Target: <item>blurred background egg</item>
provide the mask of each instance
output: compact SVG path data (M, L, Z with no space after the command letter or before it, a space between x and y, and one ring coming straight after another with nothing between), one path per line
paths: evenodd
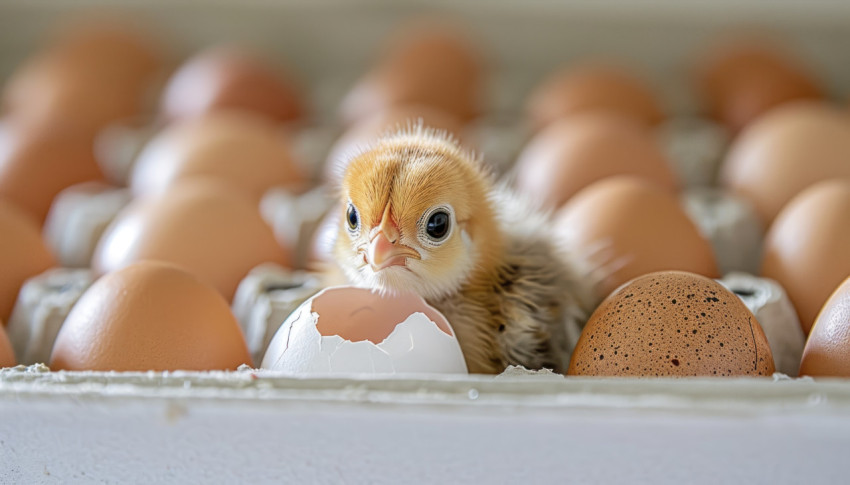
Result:
M676 376L771 376L774 371L774 360L767 340L757 320L737 296L712 279L686 272L668 271L644 275L627 283L608 296L592 315L584 329L571 359L568 375L597 376Z
M64 322L56 338L49 364L52 370L146 371L201 370L232 370L243 364L251 364L251 359L237 320L231 312L228 304L216 290L193 275L173 265L156 262L140 262L102 277L84 293Z
M240 189L258 201L270 187L280 186L298 188L304 179L297 165L289 139L272 121L252 113L232 111L219 111L196 118L181 120L170 125L157 135L145 146L131 172L130 185L136 195L161 193L183 180L198 178L213 179Z
M377 374L398 373L467 373L467 367L453 330L444 316L418 296L412 294L384 295L364 288L344 287L332 287L324 290L306 301L288 317L273 338L263 359L262 368L297 373L341 374L356 373Z
M833 180L819 183L800 193L783 208L766 235L761 271L763 276L776 280L783 285L796 309L804 332L808 333L818 313L831 293L850 273L850 180Z
M0 321L8 322L20 289L26 280L56 265L56 261L43 240L39 226L33 218L10 203L0 199Z
M634 175L653 181L662 188L675 192L678 188L677 179L660 145L647 127L629 118L603 113L583 113L554 122L534 137L519 155L515 168L517 190L537 205L549 209L557 209L583 188L599 180L616 175Z
M792 101L823 98L823 94L818 82L790 52L772 42L750 38L729 39L714 47L699 61L696 72L696 90L708 112L736 133L773 108Z
M231 109L250 111L278 122L291 122L301 118L305 111L302 95L288 76L257 55L243 48L225 45L205 49L188 59L170 78L165 88L161 103L161 112L167 119L175 119L199 116L214 110Z
M530 95L525 106L526 114L535 130L540 130L559 119L586 112L605 112L632 118L636 122L653 125L662 121L665 115L661 105L649 86L641 79L624 68L613 65L594 63L584 63L557 71L544 80Z
M2 321L0 321L0 368L7 367L11 367L16 365L16 361L12 346L7 335Z
M719 277L714 254L711 246L685 212L676 196L645 180L625 176L605 179L589 186L578 193L557 213L554 223L557 234L557 244L575 251L596 266L599 277L599 296L603 297L628 280L648 273L665 270L687 271L710 277Z
M751 202L765 224L769 224L788 201L811 184L831 178L850 178L850 115L847 111L824 104L812 102L799 102L780 107L770 112L748 127L735 141L723 163L720 176L721 184Z
M65 188L78 183L104 179L94 157L92 133L69 124L34 123L20 118L6 118L0 122L0 198L14 203L38 220L39 224L43 223L55 196Z
M453 115L430 106L424 105L401 105L390 107L356 122L341 135L330 149L324 169L324 177L327 182L338 183L350 158L366 147L377 138L390 131L394 131L416 125L420 120L424 126L446 132L462 143L471 136L462 121Z
M831 377L850 377L850 276L836 288L820 311L809 335L803 354L800 371L800 375Z
M239 283L251 269L262 263L272 262L291 267L291 249L279 247L271 229L261 217L258 205L243 193L224 184L208 180L192 180L175 186L161 195L137 198L120 212L104 233L95 250L91 267L100 274L115 271L138 261L155 260L174 263L188 270L216 288L230 302Z
M464 29L437 20L417 20L402 25L386 42L387 48L379 59L376 66L361 79L343 99L340 108L340 116L344 124L348 125L386 109L391 106L412 104L431 106L465 121L476 118L483 110L483 62L480 54L467 38Z

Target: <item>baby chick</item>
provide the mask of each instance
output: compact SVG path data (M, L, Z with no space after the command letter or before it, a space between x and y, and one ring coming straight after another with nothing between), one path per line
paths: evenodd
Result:
M478 160L465 153L449 136L424 127L420 124L384 136L350 161L341 180L342 218L334 249L337 261L352 283L386 292L415 292L445 315L454 329L471 373L500 373L509 365L522 365L531 369L547 368L565 373L569 362L569 355L592 304L590 287L582 282L577 271L553 245L546 218L518 208L518 202L508 192L497 188Z

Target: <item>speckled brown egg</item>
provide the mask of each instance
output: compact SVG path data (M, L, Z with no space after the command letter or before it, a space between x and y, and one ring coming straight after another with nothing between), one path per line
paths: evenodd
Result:
M803 353L800 371L800 375L834 377L850 377L850 277L848 277L832 294L820 312L810 333Z
M765 239L761 272L763 276L776 280L784 287L797 312L803 331L808 333L820 310L838 284L850 275L850 179L825 181L814 185L800 193L783 208L767 233Z
M771 376L775 369L770 347L759 323L740 298L712 279L686 272L670 271L647 274L625 284L608 296L592 315L583 331L572 357L567 375L598 376L680 377L695 376Z
M613 65L589 63L560 70L549 76L530 96L526 104L526 113L535 128L541 129L558 119L586 112L606 112L629 117L639 122L653 125L658 123L664 119L664 113L659 102L650 88L642 79L623 68Z
M304 115L304 107L300 95L294 84L285 73L281 72L257 55L244 49L233 46L218 46L201 51L183 64L170 79L164 91L161 106L162 113L168 118L195 117L214 110L225 109L239 109L261 114L280 122L294 121Z
M54 370L142 371L205 370L232 370L243 364L251 364L251 358L238 323L224 298L213 288L188 272L173 265L157 262L140 262L100 278L82 296L74 306L57 335L49 365Z
M13 349L4 328L3 322L0 320L0 368L16 366L16 361Z

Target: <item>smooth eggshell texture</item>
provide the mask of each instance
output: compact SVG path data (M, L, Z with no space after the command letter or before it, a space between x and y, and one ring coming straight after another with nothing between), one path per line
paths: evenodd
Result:
M52 39L52 44L21 66L9 80L3 92L3 102L12 112L41 122L59 120L90 128L99 128L112 121L135 116L144 110L151 91L162 68L159 52L149 39L117 19L93 19L68 25Z
M172 76L167 84L163 94L161 110L167 118L195 117L215 110L226 109L246 110L266 116L275 121L284 122L296 120L302 116L304 112L300 96L292 82L286 76L252 53L236 47L221 46L203 50L185 62Z
M555 122L534 137L519 155L515 169L517 189L527 197L546 208L555 209L561 206L580 190L596 181L615 175L632 175L647 179L672 192L678 190L678 181L660 145L650 130L633 120L615 115L594 113L578 115Z
M819 103L801 102L777 108L748 127L735 141L723 163L720 175L721 184L752 202L761 219L768 225L773 220L785 204L801 191L814 183L831 178L850 178L850 112Z
M713 280L690 273L673 271L648 274L630 281L608 296L592 315L584 329L572 357L568 374L590 376L727 376L771 376L774 371L774 362L768 342L757 320L738 297Z
M808 333L818 313L832 292L850 273L850 180L833 180L819 183L807 189L791 200L778 216L766 235L761 272L763 276L776 280L783 286L796 309L804 332Z
M786 103L801 100L822 98L823 94L816 80L808 73L806 68L781 49L756 40L751 39L729 42L716 48L700 62L697 72L697 89L709 113L728 126L733 132L737 132L772 109Z
M240 281L257 265L268 261L291 267L291 252L278 245L270 228L262 218L256 204L240 192L220 183L204 180L181 183L162 195L138 198L122 210L106 230L95 250L92 265L96 272L102 274L120 269L138 261L147 260L165 261L180 265L214 286L229 302Z
M710 277L719 277L714 254L711 246L685 212L676 196L646 181L632 177L613 177L593 184L580 192L558 212L554 224L561 244L587 255L589 261L599 267L600 279L599 288L600 296L606 295L630 279L652 272L667 270L687 271Z
M808 338L803 354L800 371L800 375L832 377L850 377L850 276L842 284L835 289L820 312Z
M332 183L339 183L346 167L348 162L380 136L390 131L394 131L416 125L420 121L427 127L447 132L457 139L462 142L468 134L462 122L451 114L443 112L433 107L420 105L393 106L358 121L342 134L330 149L324 170L324 179Z
M25 210L42 223L46 217L55 196L64 189L74 184L95 180L102 180L103 176L95 160L93 150L93 133L64 124L37 124L17 118L8 118L0 122L0 198L9 200Z
M259 200L268 189L275 186L298 187L303 179L294 159L292 147L288 139L273 122L258 115L245 112L219 111L202 117L178 121L170 125L151 140L142 151L131 173L130 185L136 195L161 193L181 181L200 177L214 179L241 189Z
M19 290L26 280L56 265L55 259L47 247L42 237L39 226L30 216L4 200L0 200L0 320L8 321L16 301Z
M191 274L173 265L155 262L141 262L104 276L88 289L72 309L56 338L49 365L54 370L144 371L203 370L232 370L243 364L251 364L251 358L238 324L227 303L217 291Z
M555 72L533 91L526 104L526 112L534 127L541 129L559 119L586 112L605 112L633 118L637 122L653 125L662 121L665 116L659 102L649 86L642 80L625 69L619 67L599 64L584 64Z
M3 322L0 320L0 368L7 367L11 367L16 365L16 361L13 349L4 328Z
M430 106L452 115L463 121L467 121L479 115L482 108L482 82L483 78L481 56L467 40L462 30L447 25L428 22L406 25L387 41L386 45L391 46L379 60L378 65L358 82L342 101L340 112L343 122L347 125L396 105L423 105Z

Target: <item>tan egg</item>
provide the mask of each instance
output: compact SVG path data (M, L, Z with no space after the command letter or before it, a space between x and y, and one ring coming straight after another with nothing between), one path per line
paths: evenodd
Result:
M169 119L199 116L214 110L227 109L245 110L266 116L275 121L284 122L297 120L305 114L300 94L293 83L285 73L279 71L259 57L245 50L230 45L205 49L189 59L172 75L165 88L161 102L161 111Z
M718 46L700 61L696 75L697 91L710 114L736 132L773 108L792 101L823 98L823 93L818 83L796 59L778 47L752 39L741 39Z
M723 162L719 181L727 188L750 201L764 222L770 224L785 204L807 187L819 181L834 178L850 178L850 113L824 104L800 102L778 108L754 123L737 138Z
M152 90L162 69L162 62L157 50L147 38L118 19L97 19L68 25L55 37L49 47L31 58L16 71L6 85L3 94L3 104L17 115L41 122L61 120L92 129L101 127L110 122L139 115L149 102Z
M691 273L675 271L666 271L644 275L623 285L605 299L592 315L584 329L571 358L568 375L599 376L678 377L701 376L771 376L775 370L771 349L759 323L740 298L712 279Z
M0 321L0 368L7 367L12 367L17 364L12 346L7 335L2 321Z
M368 145L375 139L388 132L413 126L421 120L424 126L438 130L445 131L462 142L469 135L461 121L455 117L432 107L420 105L393 106L358 121L341 135L330 149L324 169L324 177L327 182L338 183L347 164L355 154Z
M800 371L800 376L850 377L850 276L842 284L837 287L819 313L810 333L803 353Z
M665 115L656 96L645 82L625 69L611 65L588 63L556 71L531 93L527 101L525 109L527 116L536 130L542 129L558 119L586 112L605 112L633 118L637 122L653 125L662 122Z
M95 250L91 267L99 274L111 272L142 260L156 260L178 264L214 286L230 301L240 281L257 265L268 261L291 267L291 251L278 245L270 228L262 218L256 203L242 193L222 183L208 180L185 181L162 195L137 198L119 214L106 230Z
M600 276L599 295L603 297L630 279L652 272L667 270L687 271L710 277L719 277L718 271L711 245L702 235L681 206L677 197L649 182L633 177L614 177L595 183L580 192L558 212L554 223L560 244L586 255L591 263L596 264Z
M661 147L649 129L631 119L610 114L586 113L554 122L534 137L519 155L516 165L516 186L519 192L544 207L554 209L560 207L584 187L610 176L631 175L647 179L672 192L678 191L678 181Z
M469 42L461 29L430 22L419 22L403 26L385 44L392 47L386 51L374 69L361 79L342 101L340 115L346 126L395 105L428 105L452 115L466 122L482 113L483 89L482 57Z
M20 288L28 278L35 276L56 265L56 261L43 240L39 226L33 218L10 203L0 199L0 321L8 321L16 301Z
M36 218L40 224L44 221L55 196L64 189L78 183L104 179L94 157L92 132L64 124L36 124L18 119L7 118L0 123L0 197L13 202Z
M82 296L72 309L58 333L49 363L52 370L140 371L209 370L233 370L243 364L251 364L251 359L237 320L231 312L228 304L217 291L193 275L173 265L157 262L140 262L101 277Z
M761 272L763 276L776 280L783 286L797 311L804 332L808 333L818 313L832 292L850 273L850 187L850 181L834 180L819 183L803 191L783 208L766 235Z
M134 193L138 195L162 193L181 181L200 177L214 179L238 188L258 200L272 186L300 187L303 177L294 159L293 148L290 141L271 120L252 113L231 111L218 111L198 118L181 120L170 125L152 139L141 152L131 172L130 185Z

